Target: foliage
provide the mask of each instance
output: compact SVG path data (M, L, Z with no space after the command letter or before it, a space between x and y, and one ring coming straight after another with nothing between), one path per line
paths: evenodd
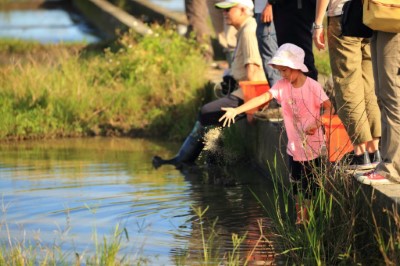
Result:
M0 65L0 111L4 122L0 127L0 139L42 138L90 135L127 135L134 134L161 135L173 138L180 138L188 132L202 98L205 76L206 64L201 56L196 43L177 34L175 30L155 27L152 35L140 37L131 32L121 36L116 43L110 44L104 51L94 54L90 47L73 51L60 47L54 50L53 59L48 54L46 59L36 57L28 51L41 51L37 44L23 44L7 41L0 45L0 53L5 53L11 58L25 50L30 59L25 58Z
M343 170L344 166L338 167L327 162L320 168L315 168L314 174L319 182L320 188L315 197L311 200L311 204L308 209L309 221L300 225L295 225L293 215L295 211L293 205L292 188L286 186L282 176L277 173L271 164L270 168L274 173L274 180L275 192L271 200L273 200L278 211L269 211L274 220L275 228L282 240L283 248L282 255L286 256L288 261L296 265L377 265L384 261L388 265L396 265L399 260L399 237L400 227L397 214L390 212L385 216L389 224L395 222L388 228L393 228L389 233L377 223L373 209L375 196L367 197L358 183L352 182L351 176ZM369 204L369 208L365 208L365 204Z
M320 75L328 76L331 75L331 70L329 58L329 53L327 49L320 51L314 48L313 55L314 53L315 65Z

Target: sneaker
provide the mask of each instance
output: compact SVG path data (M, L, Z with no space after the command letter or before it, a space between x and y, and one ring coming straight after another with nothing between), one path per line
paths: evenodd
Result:
M353 154L351 157L351 160L348 166L347 167L348 170L364 170L373 169L374 167L371 163L370 159L369 154L368 152L364 152L364 154L358 155Z
M392 182L388 179L381 175L375 171L370 171L370 172L358 174L355 175L356 180L361 183L369 185L388 184L392 184Z
M382 160L381 155L379 150L376 151L372 153L369 153L369 155L371 163L373 166L377 166Z

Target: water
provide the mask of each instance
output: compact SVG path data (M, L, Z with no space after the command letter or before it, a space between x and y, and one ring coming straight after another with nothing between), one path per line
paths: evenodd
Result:
M209 208L204 217L205 224L211 223L219 218L215 229L220 233L221 254L232 249L231 239L233 232L241 236L249 231L249 238L242 246L243 250L250 250L259 236L257 221L263 221L266 234L270 233L270 219L250 191L258 195L268 207L267 195L272 195L272 185L263 177L249 167L237 167L228 171L216 171L194 170L183 173L170 166L164 166L157 170L153 169L150 161L154 153L172 155L178 144L157 142L140 139L127 139L93 138L10 143L0 145L0 190L2 210L1 216L0 239L5 240L11 237L17 241L40 239L42 245L59 245L63 251L81 254L93 254L96 243L101 244L103 236L111 236L117 225L126 229L130 240L123 238L123 249L120 253L132 258L132 253L150 260L149 265L174 265L177 257L182 254L192 254L185 263L201 261L202 251L201 234L198 217L191 207L204 209ZM273 261L273 248L269 246L256 254ZM217 180L229 180L229 185L222 185Z
M79 42L94 43L100 41L101 37L99 32L84 20L84 18L80 15L71 11L68 12L61 8L50 9L19 10L3 11L0 12L0 38L5 38L25 40L35 40L42 43Z
M94 43L99 42L102 38L101 29L96 29L86 21L84 17L69 7L68 9L62 8L62 0L53 0L52 8L42 8L30 10L24 9L18 10L0 11L0 38L6 38L24 40L31 40L38 41L42 43L64 43L79 42ZM166 0L152 0L150 1L158 6L174 12L184 12L184 1ZM60 7L54 7L56 2L60 2Z
M180 1L174 0L150 0L151 3L155 4L160 7L165 8L165 9L177 12L180 12L185 13L184 0Z

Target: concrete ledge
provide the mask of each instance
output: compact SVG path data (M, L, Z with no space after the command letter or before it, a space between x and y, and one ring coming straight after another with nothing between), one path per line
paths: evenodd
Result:
M289 186L288 171L286 164L287 157L286 152L287 137L283 129L283 122L279 121L273 122L254 119L250 122L246 119L242 119L236 122L239 134L245 144L247 150L257 167L269 177L275 176L283 179L285 184Z
M156 22L163 24L169 21L175 24L180 25L188 25L187 19L184 13L171 11L164 8L156 5L152 3L147 0L129 0L124 3L123 9L132 15L136 17L145 17L145 20L151 23Z
M115 6L104 0L72 0L74 7L78 9L86 18L89 21L101 31L103 31L106 38L116 38L118 30L122 32L132 29L136 32L143 35L151 34L152 32L150 28L142 22L129 14L123 10Z

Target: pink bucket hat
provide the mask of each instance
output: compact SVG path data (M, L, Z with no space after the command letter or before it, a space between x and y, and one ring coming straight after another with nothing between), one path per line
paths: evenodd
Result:
M273 57L268 63L270 65L276 65L289 67L289 68L301 70L303 72L308 72L308 69L304 63L304 60L305 54L303 49L293 44L289 43L285 43L279 47L277 51Z

